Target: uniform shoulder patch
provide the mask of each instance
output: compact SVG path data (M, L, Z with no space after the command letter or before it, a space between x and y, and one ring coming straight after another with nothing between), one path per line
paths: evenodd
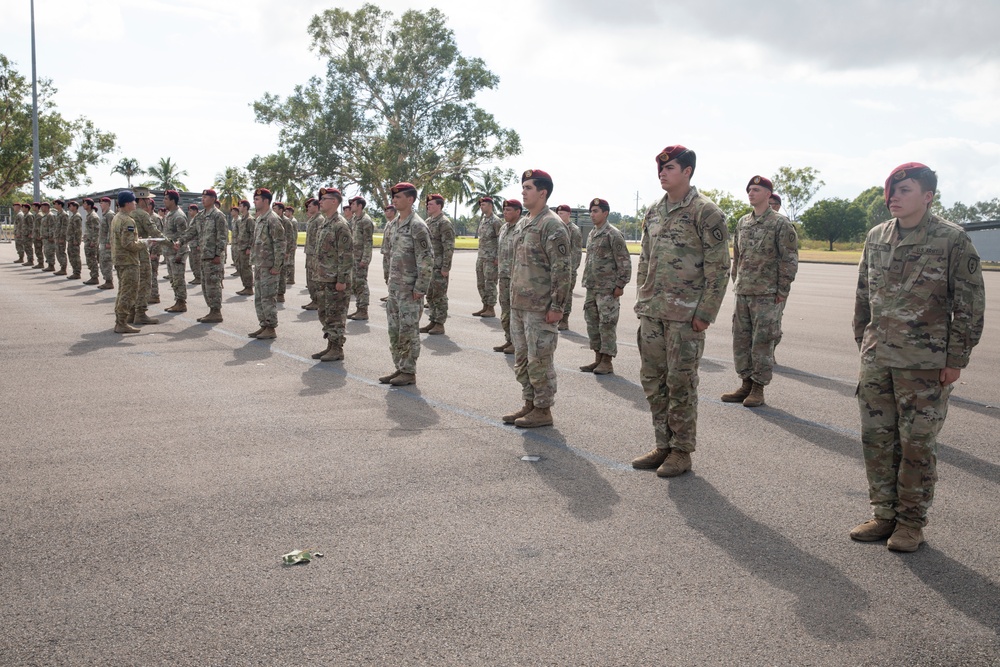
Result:
M717 241L721 242L724 237L721 228L717 227L712 230L712 235L715 239Z
M126 231L133 232L135 231L135 227L133 226L127 226L125 229Z
M558 246L558 250L560 254L565 255L567 254L567 248L565 244L559 244Z
M977 273L980 265L980 261L978 257L972 256L974 257L969 257L967 264L967 269L969 274L973 275Z

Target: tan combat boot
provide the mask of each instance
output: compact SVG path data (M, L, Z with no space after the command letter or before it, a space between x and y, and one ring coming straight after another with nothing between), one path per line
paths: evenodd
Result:
M600 363L594 368L593 373L599 375L612 374L614 371L612 362L612 358L610 355L604 354Z
M631 463L632 468L644 470L657 468L662 464L669 454L669 449L656 448L634 459Z
M281 294L278 294L276 298L276 302L280 303L284 303L285 301L285 295Z
M80 273L76 272L67 277L68 280L81 280L82 278Z
M393 386L403 386L415 384L415 374L401 372L388 382Z
M100 281L96 278L92 278L88 280L83 282L83 284L88 285L98 285Z
M354 313L348 316L348 318L357 321L367 321L369 318L367 306L363 308L360 308Z
M753 385L753 381L749 378L743 378L741 387L734 391L729 393L724 394L720 397L723 402L743 402L751 392Z
M196 320L202 323L218 323L223 322L223 318L220 309L212 308L209 313L205 316Z
M200 277L196 277L187 283L190 285L201 285L202 283Z
M120 316L116 316L116 324L114 330L115 333L122 334L127 334L140 333L140 330L130 326L126 323L124 318Z
M445 329L443 323L433 323L433 326L429 329L427 333L431 335L441 335L445 333Z
M513 343L509 342L506 347L501 351L505 354L506 354L510 355L515 353L515 349Z
M253 287L248 287L238 291L234 294L242 296L250 296L254 295Z
M516 412L502 416L502 421L507 424L514 424L516 420L532 412L534 408L533 401L525 401L524 406Z
M595 360L593 363L578 367L581 372L594 372L594 369L599 366L603 359L603 355L599 352L595 351Z
M868 542L879 541L887 538L892 534L896 527L896 520L877 518L873 518L857 526L850 531L850 538L857 541Z
M331 345L330 349L322 356L320 357L320 361L325 362L344 360L344 356L343 347Z
M332 341L328 340L326 348L323 350L313 354L311 356L312 359L321 359L325 355L332 349L333 345Z
M396 377L400 375L400 371L397 370L392 373L388 375L382 376L378 378L378 381L383 384L387 384Z
M433 321L429 321L427 324L419 328L418 331L420 333L429 333L433 327L435 323Z
M553 424L550 408L541 408L535 407L530 413L515 420L514 425L520 428L534 428Z
M159 324L159 320L155 318L148 317L145 310L139 311L138 309L134 314L134 319L133 323L140 325L152 325Z
M54 275L64 276L67 275L67 271L65 267L61 267L58 271L54 272L53 276Z
M99 289L103 289L105 290L110 289L114 289L114 285L112 281L109 280L98 286Z
M897 523L894 531L887 541L887 549L898 552L915 552L924 541L921 528L912 527Z
M496 318L495 309L493 306L488 306L481 311L479 316L483 318Z
M669 454L662 464L657 469L656 474L660 477L675 477L691 469L691 456L689 452L685 452L678 449L671 449Z
M165 309L165 312L182 313L187 311L186 300L176 300L173 305Z
M311 300L310 302L300 307L304 310L311 311L318 310L318 305L315 300Z
M259 329L253 332L247 333L248 337L255 338L256 338L262 333L263 333L266 327L261 326Z
M493 351L498 352L503 352L506 347L510 344L510 343L506 341L502 344L497 346L492 347Z
M133 324L135 319L135 311L133 310L128 313L128 314L125 321L129 324Z
M266 327L255 337L259 340L268 339L276 339L276 332L274 328L270 327Z
M754 382L750 393L743 401L743 405L746 407L759 407L765 403L764 396L764 386L758 383Z
M160 303L160 299L158 295L154 295L149 298L149 299L147 303L150 304L158 304Z

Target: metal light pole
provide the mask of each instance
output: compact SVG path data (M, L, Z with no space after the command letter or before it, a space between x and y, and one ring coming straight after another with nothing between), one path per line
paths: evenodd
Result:
M35 51L35 32L34 9L34 1L31 0L31 47L32 69L33 106L32 121L33 143L33 201L40 201L40 195L39 141L37 79Z

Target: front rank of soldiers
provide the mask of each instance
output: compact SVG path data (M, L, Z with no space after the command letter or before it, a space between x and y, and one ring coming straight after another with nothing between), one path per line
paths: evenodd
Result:
M495 317L495 306L497 302L498 268L498 237L502 222L494 213L494 203L492 198L483 196L480 200L480 209L482 214L477 231L478 241L478 246L476 268L477 286L483 305L481 309L472 313L475 316L487 318Z

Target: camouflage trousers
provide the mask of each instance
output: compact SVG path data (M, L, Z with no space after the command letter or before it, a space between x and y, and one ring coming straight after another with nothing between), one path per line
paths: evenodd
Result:
M389 274L390 256L387 254L383 254L383 264L384 282L388 285L389 278Z
M98 243L96 239L88 239L84 241L84 253L88 270L90 274L90 279L95 280L99 279L99 254Z
M56 261L56 243L54 239L45 239L43 242L43 246L45 263L50 266L54 266Z
M148 308L148 303L151 296L151 266L148 248L143 243L143 247L139 252L139 280L135 308L138 312L145 312Z
M578 272L573 270L571 277L570 288L567 299L564 305L564 315L567 316L572 312L573 292L577 284Z
M498 281L498 294L499 304L501 308L501 316L500 318L504 333L506 343L512 343L510 322L511 316L511 308L510 287L511 279L508 277L501 277Z
M317 282L314 286L316 292L318 309L318 316L323 329L324 335L335 347L343 348L346 338L346 329L347 313L350 301L350 291L346 288L342 291L336 291L336 283Z
M620 313L620 298L616 298L612 291L587 289L586 296L583 308L591 350L613 357L617 356L617 329Z
M318 285L313 278L314 272L314 262L313 255L307 254L305 258L306 287L311 301L318 303L318 297L317 287Z
M858 398L862 429L862 443L871 504L875 518L894 519L901 524L918 528L926 525L928 509L932 503L936 479L937 436L945 421L952 386L942 387L939 378L940 369L916 370L884 367L862 360L858 390Z
M444 324L447 319L448 311L448 294L449 278L441 275L440 268L435 268L432 272L432 276L427 296L427 307L429 319L432 322Z
M245 289L252 289L254 286L254 276L253 269L251 265L250 259L245 250L239 253L237 259L237 266L241 283Z
M699 376L698 369L705 342L705 332L694 332L690 321L680 322L641 317L637 337L641 361L640 379L651 410L656 446L660 449L676 449L687 452L695 452Z
M224 281L225 265L224 261L220 256L218 264L212 260L203 258L202 263L202 290L206 303L210 309L221 309L222 303L223 279Z
M151 272L150 292L152 298L159 299L158 273L160 264L161 256L160 254L155 254L150 256Z
M26 236L23 240L23 249L26 261L30 262L34 262L34 245L33 241L30 236Z
M478 258L476 264L477 287L484 305L492 307L496 305L497 301L498 269L496 260L490 259Z
M544 320L547 313L512 309L511 314L511 337L515 349L514 358L514 371L516 379L522 386L522 398L526 401L532 401L537 408L548 408L553 405L557 387L554 356L558 341L557 324L549 324Z
M286 257L284 265L286 284L290 283L294 285L295 279L295 263L297 251L297 245L291 248Z
M34 253L37 263L43 263L43 247L44 243L42 239L38 238L33 238L32 244L34 249Z
M274 328L278 326L277 309L277 298L280 275L272 275L269 268L262 268L255 265L254 270L255 293L254 298L255 307L260 326Z
M114 271L112 255L110 247L101 247L99 250L99 258L101 274L103 275L105 282L112 282Z
M125 318L134 312L136 303L136 299L139 287L139 266L133 265L115 266L118 277L118 286L115 304L115 312L116 318Z
M768 385L772 378L774 362L774 348L780 339L783 303L775 303L775 295L736 295L732 328L735 369L741 379L749 379L761 385Z
M82 270L81 251L81 239L70 239L67 244L67 249L68 259L74 275L80 274Z
M67 240L58 238L55 241L55 257L61 271L67 268Z
M416 362L420 353L421 345L418 327L422 312L422 299L414 300L411 286L405 286L399 290L394 284L390 289L386 307L391 355L396 369L402 373L415 374Z
M22 239L19 234L16 235L14 240L16 252L19 260L23 262L24 254L24 244Z
M351 293L356 297L356 304L358 308L367 308L370 301L370 291L368 283L368 273L369 265L361 267L359 263L355 261Z
M200 246L189 243L188 247L189 251L189 262L194 278L199 279L201 278L201 268L202 262Z
M169 278L175 301L187 301L187 287L185 279L185 267L186 253L181 252L174 254L170 252L163 253L163 259Z

